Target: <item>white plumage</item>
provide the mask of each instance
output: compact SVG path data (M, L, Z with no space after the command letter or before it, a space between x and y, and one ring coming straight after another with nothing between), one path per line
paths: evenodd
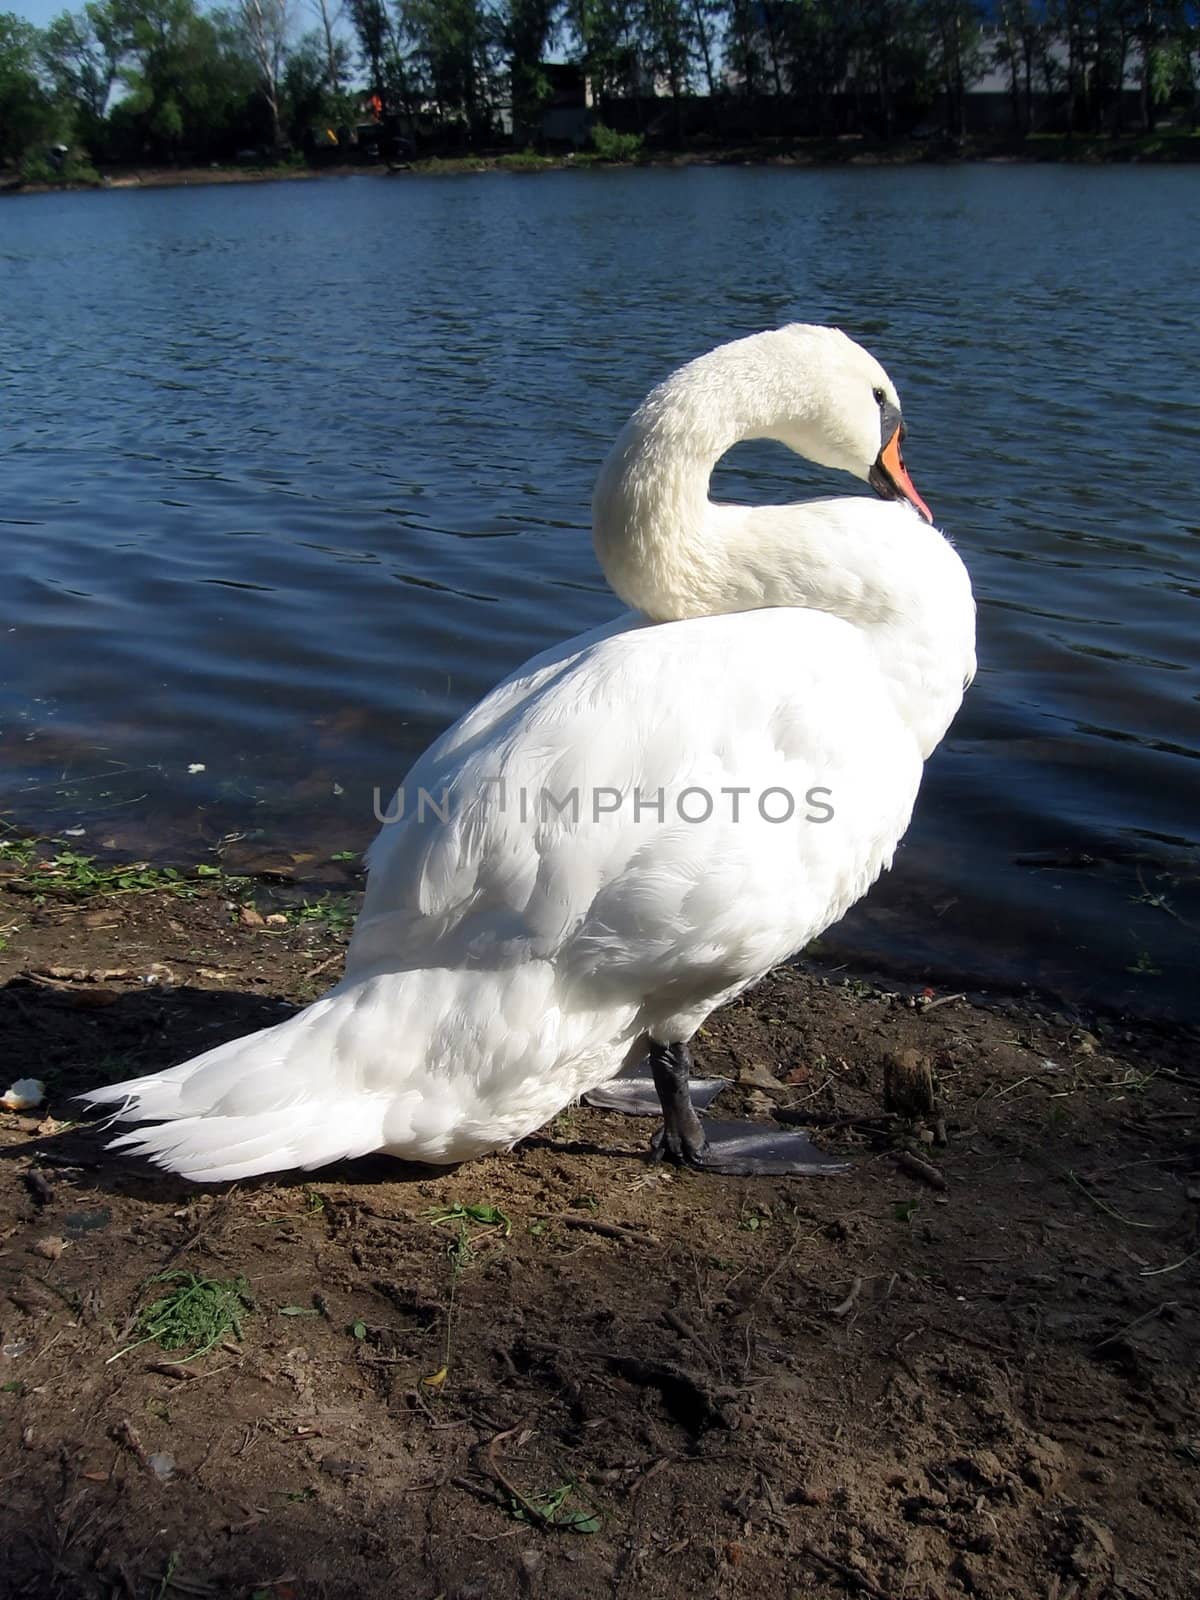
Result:
M509 1146L644 1053L647 1040L687 1041L710 1012L834 923L888 865L911 816L924 761L943 735L974 669L974 608L966 571L947 541L907 504L855 497L762 509L712 505L706 492L712 465L737 438L768 436L864 478L885 460L895 491L917 498L899 462L895 392L881 366L835 330L795 326L726 345L684 368L652 394L621 435L598 481L594 511L597 548L612 584L635 611L529 661L446 732L417 762L368 856L369 886L341 983L294 1018L161 1073L95 1091L87 1098L148 1126L116 1140L193 1179L215 1181L375 1152L444 1165Z

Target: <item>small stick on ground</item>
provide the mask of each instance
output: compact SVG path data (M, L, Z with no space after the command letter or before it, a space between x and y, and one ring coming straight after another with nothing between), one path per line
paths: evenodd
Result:
M1107 1336L1092 1347L1089 1353L1095 1354L1106 1348L1143 1325L1157 1319L1162 1313L1175 1307L1179 1302L1172 1300L1163 1303L1138 1317L1112 1334Z
M495 1456L495 1447L503 1440L512 1436L520 1430L512 1428L495 1435L485 1449L485 1455L490 1471L514 1504L519 1505L530 1519L543 1528L553 1528L555 1524L553 1518L547 1515L543 1510L521 1493L504 1474Z
M556 1220L567 1227L596 1233L603 1236L627 1242L646 1243L659 1243L657 1236L647 1231L619 1225L586 1215L566 1212L559 1214Z
M339 962L345 959L346 950L339 950L335 954L311 969L305 975L306 979L310 979L321 975Z
M812 1545L807 1543L802 1546L803 1552L816 1562L829 1568L870 1596L875 1600L892 1600L887 1592L875 1585L859 1568L837 1560L817 1549Z
M966 995L960 992L939 997L922 1003L918 1008L921 1014L926 1013L946 1004L965 999Z

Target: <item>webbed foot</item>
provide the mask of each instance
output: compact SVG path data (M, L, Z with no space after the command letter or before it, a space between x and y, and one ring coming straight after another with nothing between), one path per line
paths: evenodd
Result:
M700 1120L693 1105L690 1090L691 1057L686 1044L662 1045L652 1040L650 1050L651 1069L664 1123L651 1144L651 1160L669 1160L701 1171L727 1175L831 1175L848 1170L848 1163L819 1151L804 1132L766 1123Z
M653 1160L669 1158L700 1171L723 1175L825 1176L847 1172L851 1163L820 1151L804 1132L771 1124L740 1121L698 1119L704 1141L697 1147L693 1141L681 1141L677 1150L669 1148L665 1135L657 1136L652 1153Z

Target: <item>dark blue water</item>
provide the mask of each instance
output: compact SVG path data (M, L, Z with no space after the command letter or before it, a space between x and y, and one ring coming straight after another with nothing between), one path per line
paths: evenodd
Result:
M332 881L347 870L328 858L371 837L373 787L388 791L427 740L521 658L616 611L592 557L586 516L595 469L629 409L672 366L724 339L792 319L838 322L882 357L904 397L913 477L967 559L981 603L981 675L930 773L914 827L891 878L842 926L838 946L913 970L1022 981L1151 1013L1200 1016L1194 973L1200 953L1200 334L1194 273L1200 254L1200 175L1188 170L976 167L850 171L706 170L344 179L319 183L20 197L0 202L0 807L11 824L165 860L228 847L231 862L290 859L300 873ZM838 487L780 450L742 447L719 471L719 493L779 501Z

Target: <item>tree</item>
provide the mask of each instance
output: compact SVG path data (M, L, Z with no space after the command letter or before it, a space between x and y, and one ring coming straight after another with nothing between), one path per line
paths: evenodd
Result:
M50 23L39 40L38 52L43 72L51 84L55 99L70 110L75 137L90 148L104 139L104 123L125 52L120 33L108 4L88 4L81 13L63 13Z
M398 36L384 0L347 0L347 8L360 48L360 64L367 75L369 91L379 102L381 119L388 120L400 109L413 110L406 67L400 48Z
M314 0L313 8L320 21L326 61L326 79L330 92L336 96L342 92L346 69L345 48L335 31L342 14L342 7L339 3L335 9L330 0Z
M53 103L38 78L38 32L32 25L13 14L0 12L0 162L19 159L38 142L50 140L56 130L57 114Z
M280 111L280 87L292 25L291 0L239 0L239 14L250 51L260 74L262 92L270 113L273 149L278 149L282 142Z
M522 146L533 136L549 92L548 81L542 67L543 58L555 32L561 0L501 0L498 15L498 35L501 46L507 57L511 92L514 142Z
M723 8L720 0L689 0L695 42L704 71L708 95L715 101L718 94L718 84L714 69L715 53L715 29Z
M744 93L753 99L762 93L765 67L763 57L763 38L758 25L758 7L754 0L729 0L726 38L726 63Z
M642 0L641 33L646 61L655 75L665 80L669 88L674 107L676 136L681 138L683 134L682 98L691 87L695 45L695 21L690 5L683 0Z
M330 60L328 42L322 29L306 34L288 54L280 87L281 117L291 143L299 149L306 144L315 128L337 128L355 121L354 99L341 88L348 71L348 48L343 41L335 39L332 66Z
M980 44L980 20L975 0L923 0L922 17L931 49L930 65L938 78L944 99L947 132L958 139L966 133L966 94L969 87L979 76L982 63Z
M193 0L111 0L112 16L121 36L126 59L120 75L127 92L114 108L109 119L115 141L128 156L175 160L230 155L242 145L259 143L263 130L253 107L258 99L257 65L247 51L241 21L224 12L201 16Z
M496 42L495 22L479 0L398 0L397 13L404 36L412 42L412 57L420 70L426 95L436 103L442 122L457 122L469 142L490 131L493 96L493 53Z
M610 96L636 93L640 86L640 68L636 37L637 12L634 0L567 0L566 17L574 42L574 54L590 83L593 96L598 101Z
M999 19L1001 34L996 46L997 60L1009 68L1014 130L1027 135L1033 128L1033 97L1035 76L1045 55L1046 39L1042 21L1032 0L1000 0Z

